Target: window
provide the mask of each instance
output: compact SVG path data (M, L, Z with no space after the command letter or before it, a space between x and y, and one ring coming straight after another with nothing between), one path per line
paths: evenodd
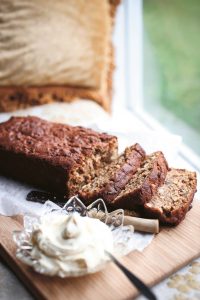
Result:
M183 137L183 141L190 156L194 156L199 165L200 147L200 56L199 52L200 46L200 37L199 33L200 25L200 9L199 0L168 0L164 1L156 0L125 0L124 5L124 10L126 27L125 31L126 51L128 62L127 75L126 80L129 80L128 93L128 106L142 117L146 121L152 120L154 124L159 125Z
M165 126L182 135L185 142L200 154L200 57L199 53L200 45L200 38L199 34L200 24L200 6L199 0L169 0L165 1L153 0L143 1L144 28L143 32L144 58L144 98L146 109L162 122Z

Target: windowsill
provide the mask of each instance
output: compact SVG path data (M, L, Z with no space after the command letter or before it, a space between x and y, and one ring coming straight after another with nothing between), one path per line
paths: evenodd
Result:
M168 133L172 133L167 128L161 125L159 121L158 121L148 113L141 109L137 109L137 110L135 113L140 120L144 122L147 126L148 127L154 130L158 130L159 131L164 133L162 134ZM189 147L183 143L182 144L180 154L194 169L200 173L200 157Z

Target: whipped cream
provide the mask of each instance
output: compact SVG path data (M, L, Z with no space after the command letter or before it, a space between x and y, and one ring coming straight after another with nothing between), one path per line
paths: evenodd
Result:
M42 218L41 223L37 229L32 232L32 243L33 247L31 253L31 257L37 260L37 262L34 266L35 270L43 268L45 273L49 275L56 275L63 276L67 273L76 274L74 273L83 274L89 271L89 272L96 271L100 265L108 260L105 250L113 253L113 237L111 231L107 225L97 219L86 217L82 217L76 213L71 215L54 215L53 218L45 217Z

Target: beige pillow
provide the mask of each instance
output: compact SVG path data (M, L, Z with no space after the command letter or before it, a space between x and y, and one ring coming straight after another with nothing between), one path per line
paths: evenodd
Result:
M89 1L85 0L16 0L1 0L0 13L0 111L8 111L26 107L32 105L42 104L55 101L68 102L78 98L88 99L92 99L99 103L107 110L109 110L111 100L113 60L111 42L111 33L114 14L118 1L98 0Z

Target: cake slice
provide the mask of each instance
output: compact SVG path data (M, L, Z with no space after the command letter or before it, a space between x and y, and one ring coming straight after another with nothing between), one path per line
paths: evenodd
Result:
M97 176L100 168L108 164L117 157L118 148L117 137L103 133L99 133L87 128L70 126L46 121L36 117L13 117L5 122L0 124L0 173L13 178L60 194L71 195L76 194L78 190L96 176Z
M130 179L140 166L145 157L145 152L139 144L134 145L125 149L124 153L120 156L112 163L105 168L101 169L100 173L98 177L94 178L92 182L82 187L82 188L79 192L79 196L85 203L89 203L99 198L101 198L108 203L114 200L121 191Z
M154 218L158 218L161 223L176 225L182 221L190 207L192 201L195 193L197 184L196 173L181 169L171 169L167 174L165 182L163 186L159 187L158 191L152 198L149 202L144 204L143 215L147 215Z
M108 203L110 206L116 208L133 209L137 205L141 205L149 201L152 197L157 191L158 187L163 184L168 170L168 165L162 152L158 151L150 155L145 159L140 167L137 171L131 178L126 185L118 195L118 196Z

